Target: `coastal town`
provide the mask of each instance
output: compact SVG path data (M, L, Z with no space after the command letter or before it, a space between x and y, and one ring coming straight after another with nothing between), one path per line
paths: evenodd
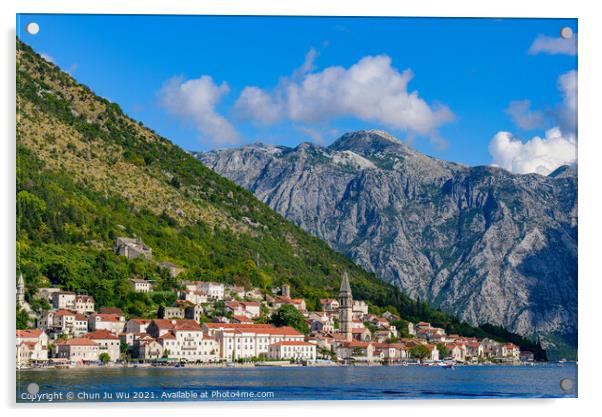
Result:
M17 285L17 305L31 316L31 328L16 331L16 368L72 367L119 364L141 366L230 366L241 364L270 366L301 365L374 365L381 364L454 366L460 364L504 363L513 364L533 361L533 352L521 351L515 344L449 334L443 329L424 322L413 323L388 310L374 315L365 301L354 299L347 274L343 274L338 298L320 299L321 311L309 311L303 298L292 298L290 285L283 284L267 293L258 289L207 281L182 281L174 304L160 307L154 317L127 317L121 309L114 307L97 308L93 295L66 291L58 287L38 288L35 296L47 301L51 308L35 314L25 300L25 281L20 273ZM140 257L152 260L152 250L137 238L117 238L114 249L117 254L132 259ZM288 315L300 317L305 332L290 325L276 326L271 317ZM134 292L153 292L153 282L142 279L130 279ZM157 264L175 278L184 270L168 261Z

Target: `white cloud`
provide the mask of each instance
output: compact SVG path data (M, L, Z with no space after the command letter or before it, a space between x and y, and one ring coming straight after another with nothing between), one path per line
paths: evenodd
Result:
M563 135L560 129L556 127L546 131L544 138L536 136L526 142L514 137L510 132L498 132L490 142L489 151L493 158L493 164L518 174L535 173L546 175L550 173L560 166L575 163L577 159L577 138L573 135Z
M318 72L313 72L313 63L317 53L312 49L306 56L305 63L288 78L283 78L273 90L268 91L255 87L245 87L235 105L237 114L249 120L266 124L272 124L286 118L294 122L309 123L327 122L340 117L354 117L364 121L380 123L394 129L435 136L438 127L453 120L454 116L450 109L442 105L430 105L419 96L417 91L408 91L408 84L414 74L409 70L402 72L391 66L391 58L385 55L365 57L350 67L332 66Z
M544 138L536 136L524 143L511 133L502 131L496 134L489 145L489 151L493 159L493 165L500 166L512 172L522 174L535 172L546 175L562 165L577 163L577 71L573 70L558 76L558 87L563 97L562 101L547 113L548 123L553 122L554 127L546 131ZM516 124L524 129L542 128L546 120L542 111L531 111L529 100L511 102L507 110Z
M560 54L564 54L573 56L577 54L577 34L575 34L570 38L566 39L559 37L551 37L544 35L539 35L530 46L529 53L535 55L540 53L553 54L551 55Z
M165 83L159 92L160 102L169 112L187 121L192 121L194 125L204 137L209 139L216 144L239 143L239 135L235 128L229 123L227 119L217 112L216 107L222 97L230 91L226 82L217 85L210 76L204 75L197 79L185 80L181 77L173 77Z
M270 125L276 123L282 119L283 115L281 105L269 94L263 90L257 87L252 86L244 88L234 106L235 113L241 118L245 120L250 120L261 124Z
M572 70L560 76L558 80L558 85L563 95L563 102L557 106L554 113L558 124L561 128L563 132L567 132L576 133L577 129L577 70Z
M545 122L545 117L543 112L539 110L531 110L531 104L530 100L520 100L516 101L512 101L505 112L510 115L515 124L523 129L530 130L543 127Z
M300 76L301 76L314 70L315 68L314 62L318 55L317 51L313 48L309 48L311 49L306 53L304 62L303 65L295 72Z

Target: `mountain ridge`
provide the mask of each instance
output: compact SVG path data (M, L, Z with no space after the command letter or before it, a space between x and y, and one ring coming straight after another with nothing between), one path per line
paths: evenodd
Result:
M348 256L364 269L375 273L398 286L415 299L424 299L472 323L492 322L531 337L541 336L552 346L576 346L577 290L576 277L577 219L577 179L575 170L564 169L551 176L533 174L517 175L493 166L470 167L427 156L379 132L365 130L347 133L328 147L304 145L303 149L269 145L256 147L249 146L194 154L207 166L251 191L268 205L304 229L326 241L336 250ZM360 163L344 155L349 151L368 162Z

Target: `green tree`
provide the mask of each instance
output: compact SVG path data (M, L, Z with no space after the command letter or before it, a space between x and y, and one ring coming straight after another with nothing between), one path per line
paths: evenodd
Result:
M127 343L120 342L120 359L124 361L128 359L129 353L129 347Z
M108 363L111 359L109 354L105 352L104 352L99 355L99 360L104 364Z
M27 329L28 327L29 318L27 313L23 310L22 310L17 307L16 312L16 329L21 330Z
M422 360L430 356L431 354L430 350L425 346L421 344L419 344L412 347L409 352L412 358L414 358Z
M439 358L444 358L448 356L449 355L449 351L445 345L444 343L439 343L436 345L439 352Z
M309 333L309 328L305 320L305 318L294 306L289 304L284 304L286 305L281 306L275 314L273 314L269 321L272 324L279 327L282 326L289 326L294 328L302 333L307 334Z

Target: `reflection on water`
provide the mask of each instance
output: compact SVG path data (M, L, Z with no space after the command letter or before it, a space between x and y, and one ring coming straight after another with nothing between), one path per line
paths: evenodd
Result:
M533 366L487 366L459 367L453 370L436 367L385 367L298 367L276 368L257 367L253 368L109 368L17 371L17 401L27 401L25 394L31 381L39 385L41 393L59 393L70 392L83 395L79 400L118 401L231 400L251 399L272 400L386 399L409 398L463 398L472 397L493 398L516 397L575 397L577 393L577 366L571 363L561 367L554 364ZM227 397L230 392L257 392L260 397ZM574 381L572 388L566 392L560 388L560 382L564 377ZM105 392L121 392L121 397L102 398ZM100 394L97 398L89 394ZM265 392L274 393L269 396Z

